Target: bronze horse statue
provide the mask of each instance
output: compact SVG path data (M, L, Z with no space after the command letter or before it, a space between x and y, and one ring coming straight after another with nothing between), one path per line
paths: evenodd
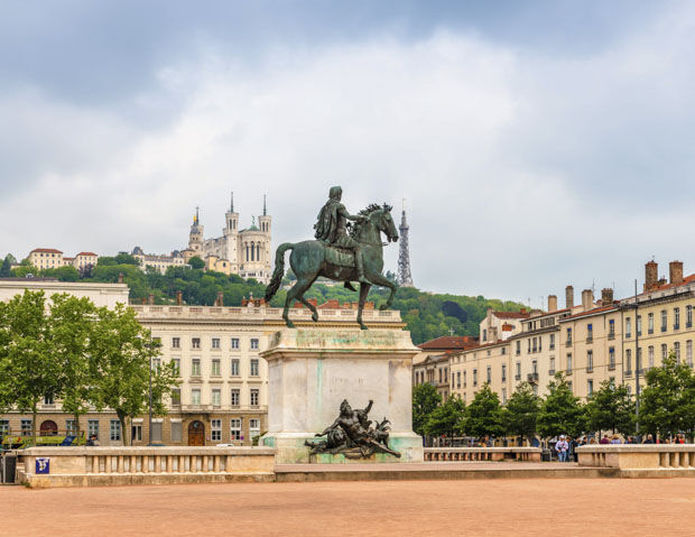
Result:
M331 246L321 240L308 240L296 243L283 243L277 248L273 276L266 290L265 299L268 303L279 289L285 273L284 262L284 255L287 250L292 250L290 257L290 265L297 278L296 283L287 293L282 317L289 328L295 327L288 315L290 306L294 300L298 300L312 311L312 321L318 322L318 312L315 306L304 298L304 294L319 276L336 281L344 281L346 287L355 291L350 282L358 280L353 252ZM380 206L373 203L359 213L363 218L351 227L350 233L353 238L362 245L365 276L369 283L360 283L357 321L361 329L368 329L362 320L364 304L372 285L390 288L390 294L385 303L380 306L382 310L390 308L398 287L383 275L383 245L380 233L385 233L389 242L397 242L398 233L391 215L391 207L385 204Z

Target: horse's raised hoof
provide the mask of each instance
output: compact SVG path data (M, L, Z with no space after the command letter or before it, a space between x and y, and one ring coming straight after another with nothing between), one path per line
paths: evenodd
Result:
M368 328L365 324L360 322L359 325L360 325L360 329L363 330L368 330Z
M286 325L289 328L295 328L295 326L293 322L288 319L285 319Z
M379 310L383 311L388 309L389 308L389 304L385 303L379 306Z
M318 322L319 318L317 311L312 314L312 319L314 322Z

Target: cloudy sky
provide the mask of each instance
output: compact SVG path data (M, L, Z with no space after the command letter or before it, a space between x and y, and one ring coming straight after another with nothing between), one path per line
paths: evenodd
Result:
M684 260L686 273L695 272L695 108L695 6L689 2L587 1L490 2L398 1L219 2L48 0L33 2L7 0L0 8L0 182L2 186L0 250L23 258L33 247L57 247L71 255L82 249L109 255L139 245L149 252L162 253L184 247L195 206L199 205L207 236L219 236L232 189L244 227L261 211L265 192L274 224L274 244L308 238L317 212L333 183L343 185L345 205L354 212L371 201L389 202L398 210L405 197L411 226L411 257L414 280L421 289L524 300L537 307L549 292L562 296L566 283L577 289L615 286L618 296L629 294L646 261L655 256L664 274L670 259ZM396 270L397 247L391 246L387 263Z

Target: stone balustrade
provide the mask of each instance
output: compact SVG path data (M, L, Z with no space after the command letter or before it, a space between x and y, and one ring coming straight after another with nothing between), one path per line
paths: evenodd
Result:
M442 447L438 448L424 448L424 460L430 462L461 461L497 461L510 460L540 462L541 458L541 449L533 447Z
M607 467L620 469L622 476L653 476L663 473L670 475L695 475L695 444L645 444L631 445L592 445L582 446L577 448L579 466Z
M18 480L32 487L80 486L146 484L220 482L233 481L273 481L274 450L262 447L185 447L35 447L17 452L23 463L23 469L18 470Z

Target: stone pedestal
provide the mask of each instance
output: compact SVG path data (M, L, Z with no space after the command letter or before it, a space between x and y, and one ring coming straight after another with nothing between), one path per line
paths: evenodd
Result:
M283 464L317 462L423 462L422 439L412 431L412 358L420 350L413 345L408 331L381 329L370 330L327 328L282 329L273 335L268 349L260 355L267 360L269 373L268 432L263 438L264 445L276 448L276 463ZM368 417L374 421L386 418L391 421L390 447L401 453L401 459L387 454L376 454L367 459L352 459L339 455L309 455L309 449L303 443L333 423L339 413L340 404L346 398L353 408L365 408L370 400L375 401Z

